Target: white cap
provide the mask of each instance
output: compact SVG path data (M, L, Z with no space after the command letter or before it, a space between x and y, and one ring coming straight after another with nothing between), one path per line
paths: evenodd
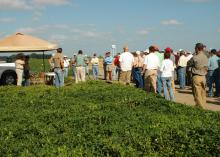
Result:
M141 52L140 51L136 51L136 54L139 55L140 55Z
M147 49L143 52L149 53L149 49Z
M64 56L64 58L69 58L66 56Z

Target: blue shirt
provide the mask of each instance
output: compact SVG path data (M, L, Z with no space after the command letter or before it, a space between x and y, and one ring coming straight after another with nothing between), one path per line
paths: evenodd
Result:
M214 55L208 59L208 70L212 70L213 71L218 68L218 60L219 58L215 55Z
M105 64L107 65L111 65L113 62L113 57L111 56L109 56L105 58Z

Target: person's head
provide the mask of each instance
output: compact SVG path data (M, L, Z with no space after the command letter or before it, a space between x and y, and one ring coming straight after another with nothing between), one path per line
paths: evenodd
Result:
M57 53L62 53L62 48L58 48L57 51Z
M25 57L23 53L20 53L16 55L16 59L25 59Z
M110 52L106 52L106 56L109 57L111 53Z
M155 51L159 51L159 47L157 45L153 45Z
M125 51L123 52L128 52L129 50L128 46L124 46L123 50Z
M64 56L64 60L65 60L69 57L66 56Z
M180 56L185 55L185 51L183 50L181 51L180 52Z
M30 59L29 55L26 55L25 58L26 62L27 61Z
M98 55L95 53L92 55L95 57Z
M171 53L169 52L165 52L164 55L164 59L170 59Z
M195 46L195 50L197 53L203 51L205 46L201 43L197 43Z
M216 55L217 54L217 50L216 49L212 49L210 52L211 55Z
M84 53L82 52L84 51L80 50L79 49L78 54L82 55Z
M154 53L156 51L154 46L150 46L149 48L149 52L152 53Z
M217 56L220 57L220 49L217 53Z

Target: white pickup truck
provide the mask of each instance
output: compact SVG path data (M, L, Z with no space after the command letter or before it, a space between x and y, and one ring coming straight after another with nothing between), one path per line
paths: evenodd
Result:
M15 63L6 63L0 62L0 84L3 85L12 85L14 84L15 86L17 77L15 70Z

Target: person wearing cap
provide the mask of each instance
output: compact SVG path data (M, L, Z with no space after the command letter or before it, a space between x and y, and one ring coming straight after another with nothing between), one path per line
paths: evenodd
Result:
M172 87L172 80L174 69L174 64L172 60L170 58L171 54L170 50L166 49L165 53L164 54L164 60L162 62L160 69L161 73L161 77L163 86L164 95L166 100L169 100L174 101L174 93Z
M25 61L25 56L21 53L19 53L16 57L15 65L17 77L17 86L21 86L22 84L23 76Z
M170 54L170 60L173 62L174 70L172 73L172 78L171 82L173 93L175 93L175 70L176 66L175 61L175 56L173 52L173 49L169 47L168 46L165 50L165 52L171 53Z
M96 80L98 79L99 73L99 59L96 54L97 53L94 53L92 58L91 61L92 67L93 79Z
M112 57L110 52L107 52L106 55L104 62L105 62L106 68L106 80L108 81L112 81L112 77L113 63L113 57Z
M121 69L119 81L121 81L119 82L126 85L130 85L131 77L131 72L134 61L134 57L133 56L129 51L128 45L127 47L126 45L123 49L123 53L120 56L119 60Z
M69 63L70 65L69 60L67 56L64 56L64 77L68 77L68 73L69 65Z
M136 53L134 55L133 71L133 75L135 83L137 88L143 88L144 86L142 75L141 73L143 69L142 69L143 67L144 59L141 55L141 52L140 51L136 51Z
M192 79L193 91L194 99L197 107L198 106L204 108L205 108L206 100L206 76L208 68L208 59L203 50L204 49L204 45L201 43L197 43L195 46L195 56L188 62L188 66L191 67L192 67Z
M142 74L144 74L145 78L145 88L147 92L151 92L151 91L156 94L157 92L157 82L156 84L157 78L157 73L160 66L160 62L158 57L155 53L156 50L155 50L154 46L150 46L149 49L149 54L145 57L144 62Z
M207 79L209 90L208 95L209 97L213 97L213 86L214 82L216 85L216 72L218 68L218 57L215 55L217 54L217 50L216 49L212 49L210 52L210 56L208 60L208 70Z
M55 81L55 85L56 87L60 87L64 86L64 73L63 75L64 68L64 64L62 52L62 48L58 48L56 53L51 59L51 63L52 61L54 65Z
M187 59L185 55L185 51L183 50L181 51L180 52L180 57L178 63L178 71L177 69L178 73L178 76L179 78L178 77L180 89L185 89L186 81L186 68L188 60Z
M76 56L74 63L76 64L76 77L75 82L77 83L81 82L85 82L85 66L86 58L83 54L83 51L81 50L79 50L77 55Z

